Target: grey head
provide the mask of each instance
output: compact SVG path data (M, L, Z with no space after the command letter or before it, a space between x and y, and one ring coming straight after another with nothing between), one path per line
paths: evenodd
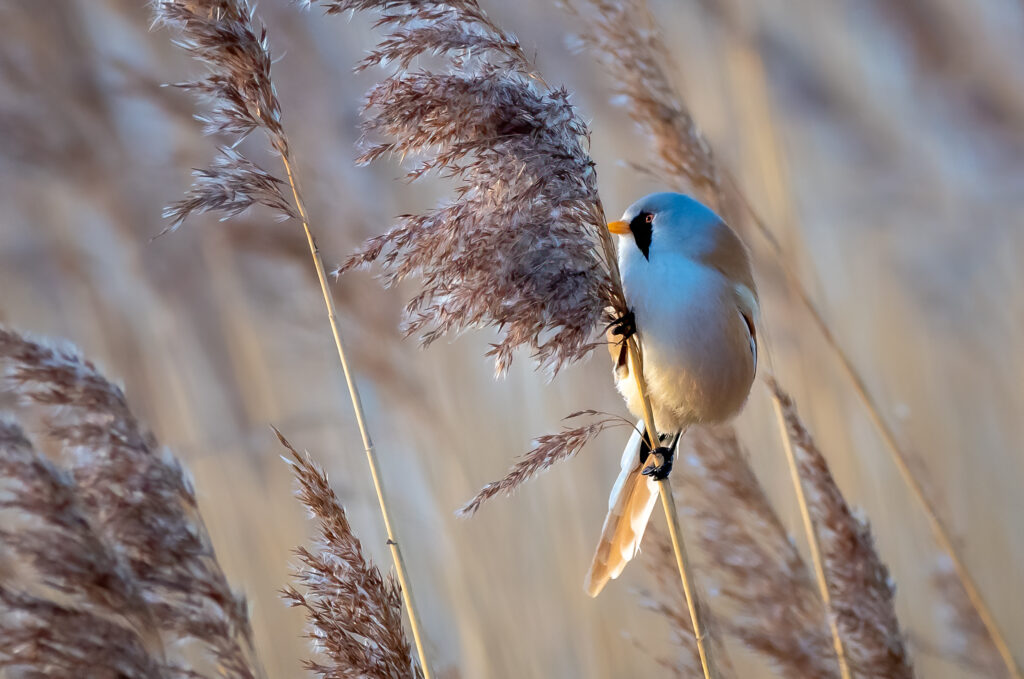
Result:
M612 232L625 237L619 248L627 248L630 240L641 254L649 261L660 253L675 252L695 259L715 249L723 236L722 231L731 232L719 216L706 206L687 195L670 192L662 192L648 195L632 204L624 213L622 219L609 225Z

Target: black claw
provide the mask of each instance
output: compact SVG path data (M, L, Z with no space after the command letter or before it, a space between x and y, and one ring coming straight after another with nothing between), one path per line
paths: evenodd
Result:
M666 479L669 475L673 467L674 448L661 446L657 448L654 453L660 455L663 461L662 464L650 466L643 469L642 474L649 476L659 481ZM646 453L645 446L641 449L641 459L642 463L646 462L646 458L651 453Z
M612 322L609 326L612 334L616 336L620 336L624 341L635 334L637 329L634 313L630 310Z

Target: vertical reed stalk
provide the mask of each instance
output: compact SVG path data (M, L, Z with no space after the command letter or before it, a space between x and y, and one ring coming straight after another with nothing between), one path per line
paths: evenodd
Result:
M360 395L348 362L339 327L336 309L322 257L317 243L309 224L308 214L294 175L287 147L282 141L275 139L274 146L281 156L285 171L310 249L328 316L335 344L344 375L368 462L390 549L412 633L424 679L433 679L427 660L422 637L420 620L415 606L411 583L408 577L405 561L392 525L389 510L380 476L378 460L366 421Z
M717 679L719 676L711 654L711 644L705 644L707 630L704 624L695 586L690 575L692 570L685 548L679 522L677 507L669 478L658 481L662 507L665 513L673 551L680 577L693 630L697 649L705 679ZM627 339L631 372L634 377L643 404L645 426L651 451L657 448L659 439L643 373L642 358L635 337Z
M772 392L772 400L783 444L802 518L804 528L811 553L816 581L826 609L826 615L842 679L852 679L848 658L843 641L838 628L836 616L832 606L831 595L822 557L818 533L809 509L791 438L790 438L783 408L777 394Z

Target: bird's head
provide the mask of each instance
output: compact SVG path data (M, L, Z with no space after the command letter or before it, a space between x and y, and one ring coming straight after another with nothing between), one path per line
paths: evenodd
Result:
M677 193L666 192L651 194L637 201L626 210L621 220L611 222L607 225L611 232L620 236L620 252L627 257L638 251L648 262L661 254L672 253L698 259L718 248L726 231L731 236L731 231L713 211L691 197Z

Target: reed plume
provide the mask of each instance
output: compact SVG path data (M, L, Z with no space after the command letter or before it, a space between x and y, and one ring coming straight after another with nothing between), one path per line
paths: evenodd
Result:
M359 65L360 69L394 63L398 68L369 92L365 107L363 164L388 154L416 160L405 176L411 181L432 172L457 181L454 200L420 215L404 215L393 230L371 240L338 271L379 261L389 284L417 274L423 289L407 305L405 328L428 344L443 335L472 327L493 326L501 336L491 351L499 373L507 369L517 347L528 346L541 366L553 373L590 352L606 307L624 310L619 287L613 282L611 254L593 163L584 146L589 131L563 89L548 87L534 70L517 39L494 25L476 3L338 1L320 3L329 13L373 9L381 10L377 25L389 33ZM443 66L435 70L407 70L412 61L425 54L441 58Z
M368 560L324 471L311 460L308 454L301 454L275 429L280 443L289 451L291 464L298 486L297 496L317 524L317 535L312 550L302 546L295 551L301 564L293 572L293 578L303 590L289 585L283 592L288 604L303 608L310 625L308 636L331 663L325 664L310 659L305 662L306 668L327 679L337 678L390 679L420 679L423 675L412 659L411 648L402 628L402 598L399 584L393 576L383 577L377 567Z
M163 648L145 637L154 633L155 626L133 580L109 548L97 537L78 503L76 489L68 474L41 457L11 414L0 414L0 522L4 551L5 583L0 589L0 668L12 672L58 670L69 676L83 672L90 676L168 677L173 675L163 658Z
M707 590L717 593L711 600L720 627L769 660L778 671L789 677L837 677L838 673L831 641L825 623L826 612L814 587L811 575L746 459L733 427L697 428L688 434L680 501L682 514L692 517L705 563L701 572ZM651 567L663 569L671 565L664 559L651 560Z
M281 219L296 217L301 221L322 293L334 341L358 425L396 569L424 676L430 679L419 620L403 556L394 531L380 475L376 452L365 419L361 399L342 339L334 301L324 264L294 170L295 164L281 120L281 108L271 76L271 58L265 28L258 21L246 0L157 0L156 19L177 33L179 45L208 68L206 77L178 85L208 104L209 112L200 117L207 132L233 137L235 145L254 130L263 130L275 152L279 155L288 181L282 180L232 150L221 147L219 158L205 170L197 171L195 184L185 199L172 205L165 213L174 228L192 214L219 210L227 219L258 203L276 210ZM286 184L290 189L290 202L282 190Z
M710 146L674 87L665 66L668 51L645 0L559 0L580 31L574 36L576 49L597 60L608 75L617 102L624 102L629 115L650 145L653 165L637 165L680 192L693 194L720 211L724 205L724 193L718 168ZM726 214L727 222L734 215Z
M1011 675L990 635L966 593L948 558L940 557L934 567L931 580L933 587L939 596L936 607L936 616L943 624L946 642L937 651L944 657L950 658L955 662L981 676L993 679L1008 679Z
M878 555L868 524L855 515L844 499L811 435L803 424L791 398L771 379L769 385L781 405L789 438L793 443L798 468L812 514L828 586L832 613L848 655L852 672L858 676L884 678L910 678L915 675L894 608L895 589L886 567Z
M178 461L161 448L131 412L123 393L71 347L51 345L0 327L0 365L3 369L3 391L16 395L19 408L48 445L60 451L65 467L59 468L40 456L15 422L7 418L0 429L1 463L6 478L1 509L16 511L17 529L8 529L4 544L30 564L37 580L51 592L49 596L4 585L4 623L19 630L5 637L3 656L14 666L46 662L52 649L54 662L86 662L101 667L117 667L128 676L158 676L195 675L164 661L164 649L190 640L216 662L222 677L253 679L263 676L255 656L245 600L231 589L217 561L197 507L194 492Z
M244 138L259 128L265 131L275 148L284 155L288 147L281 120L281 107L270 74L272 60L265 27L260 25L245 0L156 0L155 9L157 22L173 31L178 45L206 67L206 76L175 85L195 95L210 110L197 116L206 133L225 136L232 140L231 146L218 146L218 154L209 167L194 171L195 181L186 198L169 206L163 215L171 220L169 229L173 230L194 214L219 211L225 219L236 216L253 205L262 204L277 212L280 218L292 218L296 213L283 190L287 183L245 157L235 147Z
M474 497L459 510L459 515L473 515L483 503L501 494L510 495L523 483L541 473L553 465L580 452L589 441L611 426L634 426L630 421L618 416L608 416L574 428L566 428L561 432L537 437L534 447L512 466L502 479L485 485ZM593 416L601 414L595 411L583 411L569 415L565 419L586 415Z

